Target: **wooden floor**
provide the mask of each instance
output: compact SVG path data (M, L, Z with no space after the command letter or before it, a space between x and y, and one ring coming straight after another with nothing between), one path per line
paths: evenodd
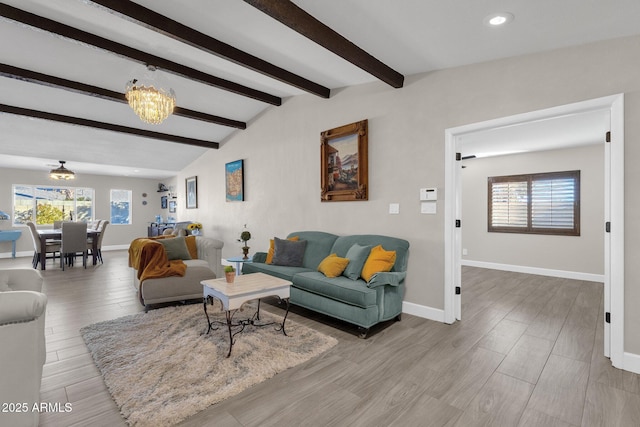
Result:
M283 373L184 421L183 426L303 426L640 426L640 376L612 368L603 354L602 284L466 267L463 272L463 321L447 325L408 315L375 330L368 340L358 339L354 328L297 308L289 317L338 338L340 344L319 357ZM47 356L40 394L43 402L71 402L72 412L42 415L40 426L125 426L77 330L84 325L142 311L131 286L132 274L127 265L126 251L104 253L105 264L85 269L77 266L63 272L53 266L46 270L44 291L49 297L46 322ZM0 267L30 266L30 259L0 259ZM278 306L265 304L267 310L282 313Z

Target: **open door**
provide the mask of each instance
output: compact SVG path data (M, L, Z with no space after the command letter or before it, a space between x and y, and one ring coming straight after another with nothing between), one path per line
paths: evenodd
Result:
M596 111L605 111L609 116L610 131L601 135L611 141L605 143L604 151L605 225L606 231L604 239L604 317L604 355L610 358L613 366L625 369L624 357L624 94L610 96L493 120L458 127L445 130L445 188L450 190L445 193L445 209L444 226L445 230L444 279L444 321L449 324L461 319L461 290L462 232L464 220L461 216L462 193L461 180L462 170L461 161L456 159L456 154L461 152L462 141L466 136L478 132L558 117L575 115Z

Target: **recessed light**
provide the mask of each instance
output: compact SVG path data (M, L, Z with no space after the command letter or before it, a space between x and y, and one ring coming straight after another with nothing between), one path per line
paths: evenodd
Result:
M510 13L506 12L501 12L499 13L495 13L487 16L483 19L484 24L490 27L496 27L504 25L514 20L514 15Z

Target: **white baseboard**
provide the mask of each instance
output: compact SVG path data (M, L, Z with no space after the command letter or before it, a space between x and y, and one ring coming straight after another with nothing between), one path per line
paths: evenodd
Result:
M623 359L624 367L622 368L626 371L632 372L640 375L640 355L632 353L624 352Z
M467 260L462 259L461 264L464 266L478 267L483 268L531 274L587 281L604 283L604 274L599 274L585 273L579 272L560 270L523 266L496 263L479 261Z
M416 304L404 301L402 307L402 312L408 314L440 322L444 322L444 310L437 309L430 307Z
M128 250L130 245L128 244L124 244L126 245L116 245L104 246L102 247L102 251L107 251L124 250Z
M16 254L16 258L21 257L25 257L27 256L32 257L34 253L32 249L31 251L17 251ZM4 253L0 253L0 258L12 258L12 253L10 252L2 252Z

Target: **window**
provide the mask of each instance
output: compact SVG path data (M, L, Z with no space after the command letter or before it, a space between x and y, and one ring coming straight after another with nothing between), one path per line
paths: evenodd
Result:
M576 236L580 235L580 171L559 172L493 177L488 177L488 232L497 232L526 233L539 234L568 235Z
M93 219L94 209L94 190L90 188L58 187L25 185L13 185L13 224L18 226L32 220L36 225L51 225L54 221L65 220L71 220L88 221Z
M120 190L112 189L110 192L110 223L118 225L131 225L132 190Z

